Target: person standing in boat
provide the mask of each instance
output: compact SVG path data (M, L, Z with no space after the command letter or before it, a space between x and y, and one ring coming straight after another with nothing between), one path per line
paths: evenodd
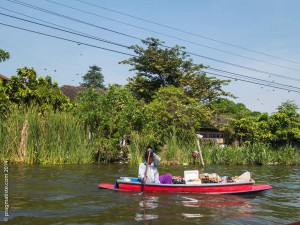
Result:
M159 164L161 159L158 155L154 153L154 151L151 146L148 146L146 151L144 155L144 161L139 165L138 178L142 181L146 183L168 184L172 184L172 175L169 173L159 176L159 172L157 168ZM148 160L148 156L149 158L149 163ZM147 174L145 174L146 172L147 170Z

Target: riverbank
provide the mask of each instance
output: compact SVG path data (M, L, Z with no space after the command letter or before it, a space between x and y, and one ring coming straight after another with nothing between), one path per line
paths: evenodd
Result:
M0 144L1 148L0 157L1 162L32 164L80 164L99 163L122 162L135 165L140 163L143 159L144 150L146 146L156 141L155 136L148 131L146 134L134 132L130 133L130 144L121 149L120 146L101 146L101 134L92 134L88 132L85 126L77 116L66 112L41 114L34 110L31 112L16 111L19 113L13 113L6 119L1 118L0 129ZM247 145L240 147L227 146L223 147L216 145L201 143L204 161L206 165L213 164L218 165L222 164L227 165L268 165L272 164L293 165L300 165L299 151L295 148L290 146L275 149L268 145L257 143L253 145ZM174 135L163 142L166 144L155 149L162 159L162 164L186 164L193 163L193 159L190 154L197 149L196 139L186 140L181 140ZM196 162L199 161L197 157Z

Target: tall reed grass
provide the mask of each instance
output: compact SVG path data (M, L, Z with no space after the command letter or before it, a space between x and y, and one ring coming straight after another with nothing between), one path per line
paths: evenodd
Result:
M130 136L130 145L128 146L128 150L129 154L128 155L129 159L129 163L134 165L137 164L138 164L143 161L144 157L144 154L146 150L147 146L155 146L156 140L154 132L149 131L141 133L134 131L133 131Z
M270 165L275 164L296 165L300 165L300 158L298 150L295 147L287 146L277 149L273 148L269 145L258 143L254 144L240 147L228 146L222 148L216 145L204 145L203 156L207 164L217 164L240 165L248 164L259 165Z
M300 153L295 147L287 146L277 149L273 148L269 145L258 143L251 145L241 146L243 147L227 146L223 147L213 144L201 143L201 147L205 165L213 164L236 165L243 165L247 164L258 165L271 165L275 164L294 165L300 165ZM194 150L198 151L196 139L186 140L182 140L174 135L165 141L165 144L157 149L157 153L162 159L161 164L184 164L193 162L191 154ZM132 141L129 149L130 155L130 164L137 164L142 161L145 148L149 143L147 138L136 133L132 137ZM200 163L199 158L195 161Z
M8 118L0 118L0 161L8 160L12 163L68 164L87 163L93 163L98 161L97 155L99 154L99 140L95 139L90 139L84 125L77 116L71 113L63 112L54 113L50 111L42 114L34 107L26 110L12 109ZM241 147L227 146L222 148L218 145L201 143L202 152L205 164L224 164L237 165L250 164L267 165L271 164L300 165L300 153L295 147L287 146L278 149L274 149L269 145L258 143ZM197 149L196 137L189 140L183 140L176 135L172 135L164 141L164 145L159 145L156 139L155 133L148 130L140 133L133 131L130 136L130 144L128 147L129 164L139 164L143 159L144 153L148 145L154 146L157 154L162 158L162 164L184 164L192 162L191 153Z
M35 108L32 108L28 110L13 110L9 117L6 120L2 119L0 126L0 144L2 147L0 155L1 161L8 160L12 163L18 163L18 162L31 164L35 163L48 164L58 164L89 163L93 162L93 158L96 151L96 147L89 140L84 128L83 124L79 122L78 118L69 113L61 112L58 113L48 112L43 115ZM27 128L23 126L26 120L28 124ZM22 157L22 152L26 155Z
M162 163L167 164L183 164L190 163L191 161L191 153L196 150L197 151L196 139L188 140L182 140L178 137L174 135L169 138L166 141L165 145L162 147L160 155L162 159Z

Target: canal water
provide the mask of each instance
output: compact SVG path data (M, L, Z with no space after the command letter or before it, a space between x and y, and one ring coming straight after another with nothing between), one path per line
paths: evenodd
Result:
M197 169L201 172L211 173L216 171L220 176L231 175L239 175L246 170L250 171L257 183L268 183L275 188L262 193L247 196L225 195L207 195L182 193L178 194L170 194L148 193L144 195L137 193L127 193L101 189L96 186L100 183L113 183L119 176L136 176L138 167L123 164L101 165L51 165L47 166L37 165L8 165L8 184L5 180L5 173L0 173L1 191L0 216L1 222L5 218L9 221L0 224L31 224L40 225L53 224L57 225L66 224L102 224L106 225L117 224L121 225L138 224L185 224L286 224L300 220L300 167L276 166L209 166L202 170L199 165L179 166L159 166L160 174L170 172L174 175L183 175L184 170L190 170ZM8 199L1 193L8 190ZM5 203L9 203L9 209L5 208ZM5 217L5 212L9 215Z

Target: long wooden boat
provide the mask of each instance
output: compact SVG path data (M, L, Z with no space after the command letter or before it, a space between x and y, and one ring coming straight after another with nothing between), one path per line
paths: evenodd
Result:
M272 186L265 184L255 184L255 180L252 180L248 182L242 182L220 183L199 183L177 184L164 184L146 183L144 187L144 192L170 192L168 193L188 192L212 194L246 194L255 193L267 190L272 188ZM128 177L122 177L116 180L114 184L101 183L97 186L100 188L121 191L142 192L142 184L138 178Z

